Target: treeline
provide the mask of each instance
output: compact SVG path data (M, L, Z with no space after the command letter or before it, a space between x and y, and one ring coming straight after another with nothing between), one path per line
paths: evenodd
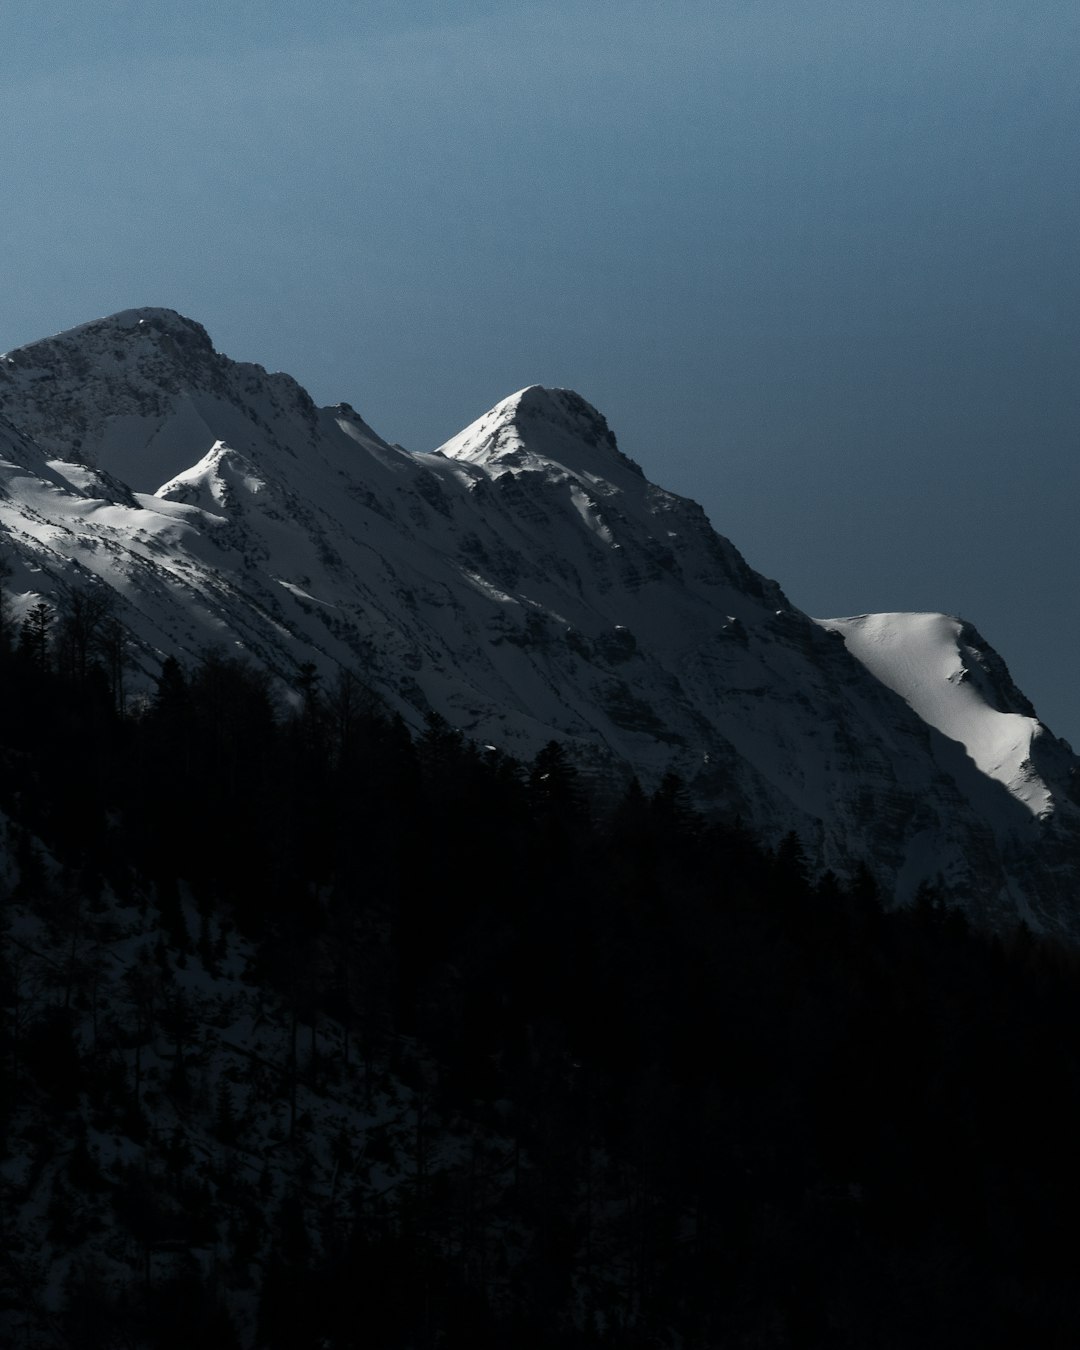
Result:
M867 870L853 881L811 876L796 837L769 849L734 821L703 820L673 774L650 792L631 782L614 809L599 810L555 742L526 764L473 744L435 715L415 737L351 674L326 683L306 666L288 708L276 704L266 675L240 659L212 652L189 669L167 660L150 699L124 712L101 652L68 662L17 639L0 651L0 806L13 824L12 902L81 912L78 895L147 904L160 929L161 959L222 963L221 934L234 931L257 954L250 972L302 1029L330 1017L342 1030L333 1065L320 1065L313 1031L308 1075L390 1072L409 1085L415 1120L405 1184L379 1207L358 1180L402 1164L381 1136L337 1141L342 1179L356 1178L356 1212L325 1238L301 1184L282 1201L160 1165L187 1205L229 1213L226 1270L239 1243L256 1264L257 1346L514 1347L947 1347L1074 1346L1080 1326L1071 1215L1080 1211L1080 1000L1076 954L1041 945L1023 928L1007 940L978 934L929 889L912 909L894 912ZM18 1112L36 1109L76 1145L88 1112L149 1148L128 1088L99 1083L78 1057L79 976L57 977L47 1010L17 1033L10 952L3 976L3 1063L20 1088L3 1096L4 1136ZM72 1292L65 1332L74 1344L181 1345L197 1335L236 1339L229 1280L204 1278L191 1298L160 1282L103 1311L84 1288ZM210 1126L220 1138L243 1127L218 1100ZM63 868L59 879L37 860L29 839L42 839ZM145 1223L146 1195L120 1205L121 1222ZM296 1131L296 1071L278 1087ZM464 1131L478 1142L470 1160L443 1146ZM70 1187L111 1185L82 1162ZM78 1342L75 1323L88 1316L99 1340ZM193 896L202 920L194 932L182 896Z

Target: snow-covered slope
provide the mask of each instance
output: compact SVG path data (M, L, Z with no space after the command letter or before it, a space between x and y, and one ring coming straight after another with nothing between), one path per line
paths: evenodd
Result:
M887 613L821 621L824 628L841 633L849 649L876 678L900 695L923 720L962 746L981 772L1002 784L1036 815L1046 815L1054 810L1053 788L1037 771L1033 758L1035 741L1048 735L1027 699L1013 685L1004 666L970 625L945 614Z
M819 864L848 870L864 859L905 894L937 874L986 921L1003 924L1018 912L1039 924L1080 933L1073 911L1080 861L1075 757L1035 723L1018 693L1002 696L1001 661L958 621L907 616L814 623L713 531L700 507L651 484L619 450L603 417L574 392L531 387L507 398L433 454L411 455L381 439L347 404L320 410L292 379L220 356L200 326L167 310L133 310L65 333L0 358L0 452L11 464L0 519L16 572L8 586L23 601L85 585L111 587L147 678L167 652L190 658L214 641L241 648L289 682L302 662L353 669L413 725L432 707L472 735L526 757L553 736L572 745L582 763L655 780L670 767L684 775L703 804L741 812L772 837L794 827ZM949 682L962 661L972 674Z

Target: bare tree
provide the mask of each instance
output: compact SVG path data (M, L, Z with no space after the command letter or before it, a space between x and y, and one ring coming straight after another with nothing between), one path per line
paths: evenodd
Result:
M102 585L95 588L72 588L62 608L57 641L61 670L80 683L85 681L92 661L97 651L99 642L106 620L110 617L113 605L113 593Z

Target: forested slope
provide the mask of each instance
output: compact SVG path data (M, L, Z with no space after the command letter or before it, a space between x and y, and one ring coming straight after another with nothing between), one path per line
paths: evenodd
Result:
M1080 1323L1071 1218L1080 1208L1080 999L1076 955L1015 935L984 938L926 891L913 909L893 912L868 871L851 886L807 874L796 837L768 852L734 820L702 820L673 776L648 796L633 784L613 810L591 804L556 743L524 766L468 742L438 718L416 739L352 676L327 687L308 669L290 707L275 706L263 674L217 652L187 669L167 661L152 699L122 714L101 657L73 643L69 616L49 617L0 651L0 806L5 816L1 944L0 1323L6 1342L25 1346L494 1347L799 1347L1075 1345Z

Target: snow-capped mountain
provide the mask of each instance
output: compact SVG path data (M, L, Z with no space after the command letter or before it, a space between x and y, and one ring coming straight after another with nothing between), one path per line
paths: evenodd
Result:
M740 812L771 839L794 828L817 865L849 871L864 860L904 898L937 876L983 921L1000 926L1022 916L1036 926L1080 936L1080 775L1077 758L1039 723L998 657L968 625L941 615L877 615L818 622L801 613L714 531L699 506L651 484L619 450L603 417L574 392L531 387L509 397L432 454L411 454L382 440L347 404L319 409L293 379L220 356L200 325L164 309L123 311L0 358L0 517L15 612L78 587L108 587L147 679L167 653L190 659L215 642L248 653L288 683L309 659L327 676L351 668L413 725L434 709L475 738L527 757L553 736L573 747L581 763L654 782L669 768L681 773L704 805Z

